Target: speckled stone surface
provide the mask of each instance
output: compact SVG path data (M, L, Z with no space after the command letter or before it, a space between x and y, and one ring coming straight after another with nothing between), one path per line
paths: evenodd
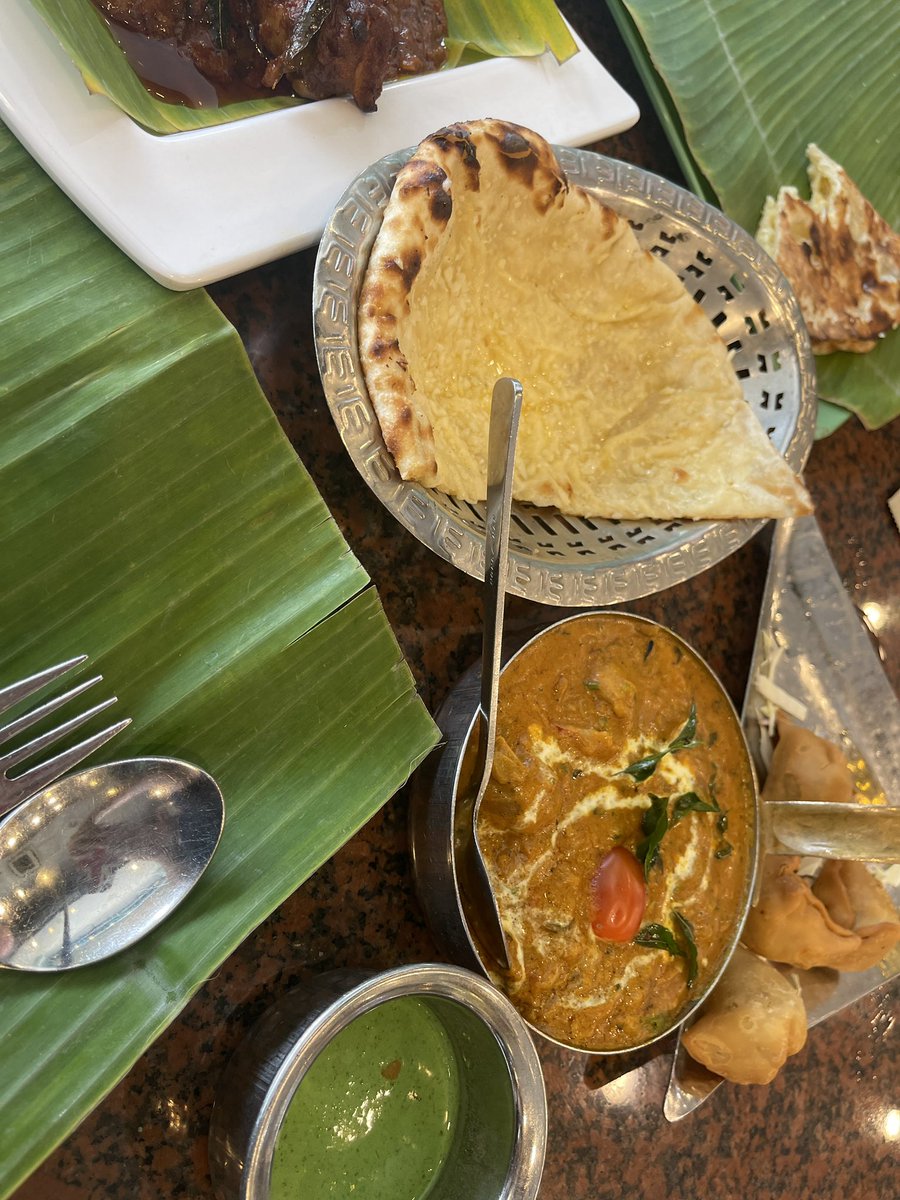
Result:
M550 1112L549 1146L541 1195L544 1200L733 1200L890 1200L900 1195L900 1071L895 1016L900 989L896 980L811 1032L807 1046L768 1088L724 1086L710 1103L676 1127L666 1124L661 1111L672 1045L624 1058L579 1056L542 1045ZM406 836L407 800L402 792L235 952L104 1102L16 1194L16 1200L207 1200L211 1195L205 1138L219 1074L244 1033L277 994L311 972L339 966L387 967L439 957L415 900ZM455 679L480 653L478 586L416 543L372 498L343 451L320 390L309 325L313 250L216 286L211 293L238 329L275 411L359 558L372 575L429 707L434 711ZM854 420L814 449L806 476L835 562L851 595L878 626L877 644L894 687L900 682L900 538L885 503L900 484L900 427L867 434ZM766 566L765 534L696 580L628 607L672 626L708 658L739 705L744 689ZM678 180L678 169L604 5L583 0L562 5L597 54L638 99L644 115L635 130L595 147ZM511 598L508 625L522 631L560 613Z

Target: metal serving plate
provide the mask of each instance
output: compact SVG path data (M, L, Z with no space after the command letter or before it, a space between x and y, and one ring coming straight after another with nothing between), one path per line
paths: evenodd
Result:
M813 360L797 302L777 267L743 229L690 193L651 172L587 151L554 147L570 181L588 187L630 222L640 243L670 265L703 308L725 342L746 398L777 447L796 471L802 469L812 445L815 421L815 380ZM424 544L471 576L484 576L484 508L401 479L386 447L366 389L357 351L357 301L368 257L398 170L412 152L408 150L383 158L358 177L341 199L325 230L316 262L313 297L315 340L324 393L343 441L361 476L391 513ZM573 517L556 511L513 502L507 590L539 602L569 606L601 606L649 595L696 575L736 550L760 529L764 521L633 521Z
M743 726L759 772L765 776L765 764L760 751L761 697L753 684L767 656L767 640L782 650L772 680L808 708L804 725L820 736L840 744L854 770L854 784L864 803L900 805L900 762L895 751L900 739L900 706L860 616L842 583L814 516L777 522L744 706ZM802 993L811 1028L900 974L900 948L895 948L881 964L862 972L841 972L824 968L806 970L783 968ZM707 1099L725 1081L689 1058L679 1037L664 1105L664 1113L669 1121L681 1120ZM885 877L885 869L875 868L900 910L900 884Z

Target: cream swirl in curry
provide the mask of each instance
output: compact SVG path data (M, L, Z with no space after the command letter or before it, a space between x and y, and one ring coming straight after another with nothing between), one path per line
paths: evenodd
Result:
M652 623L620 614L589 614L554 627L521 651L502 675L496 760L479 819L479 835L510 946L511 971L496 979L529 1022L556 1039L584 1049L613 1050L641 1044L671 1026L691 1000L705 990L732 941L746 893L753 824L754 786L746 750L733 709L709 670L679 639ZM610 902L598 893L598 868L618 846L612 858L631 861L646 899L636 938L623 941L600 935L606 916L596 908Z

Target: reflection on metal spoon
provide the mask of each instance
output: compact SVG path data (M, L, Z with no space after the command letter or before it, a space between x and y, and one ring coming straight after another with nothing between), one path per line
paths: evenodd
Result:
M502 377L494 385L491 406L487 463L487 490L485 526L484 619L479 738L473 776L476 792L472 808L470 834L463 846L461 862L464 872L463 884L473 902L477 931L489 953L504 970L509 970L509 954L497 904L479 841L477 827L480 808L491 777L495 746L508 561L508 544L516 444L523 392L518 380Z
M133 944L168 916L197 882L217 846L224 822L224 805L220 789L205 771L175 759L143 758L101 765L67 777L29 799L0 822L0 965L30 971L58 971L94 963Z

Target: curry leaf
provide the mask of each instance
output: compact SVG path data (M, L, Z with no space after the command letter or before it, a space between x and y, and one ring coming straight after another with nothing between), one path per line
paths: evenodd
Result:
M673 753L680 750L691 748L699 744L696 739L697 717L696 704L692 703L688 718L684 727L675 739L668 745L668 752Z
M666 751L657 754L653 754L635 762L616 774L623 775L629 775L637 783L644 782L652 776L659 762L666 752Z
M698 959L693 927L688 919L680 912L674 911L673 916L676 927L684 944L680 945L674 934L667 926L657 923L651 923L643 927L633 939L635 944L655 949L664 950L674 957L681 957L686 960L687 974L687 986L691 988L696 980L698 968Z
M635 944L655 949L666 950L672 957L684 957L684 951L679 947L671 930L663 924L652 923L643 927L633 939Z
M653 795L650 806L644 813L642 819L642 830L646 836L636 847L635 856L643 863L645 879L649 879L649 873L659 856L659 846L669 826L667 798Z
M629 776L637 783L644 782L652 776L661 760L668 754L698 746L699 742L695 739L697 723L696 704L692 703L688 718L682 730L665 749L646 756L625 768L616 774Z
M289 68L298 68L301 54L305 50L331 13L333 6L332 0L307 0L300 6L294 8L294 26L289 41L285 59Z
M650 795L650 806L643 811L641 823L642 831L646 836L652 834L657 825L661 814L665 813L667 802L665 798L655 795Z
M219 50L225 49L226 41L228 17L227 6L227 0L217 0L214 10L213 17L213 29L215 44Z
M671 825L677 824L688 812L721 812L719 805L712 796L707 802L694 791L676 797L673 807Z
M690 989L696 980L698 972L698 955L693 926L689 920L680 912L675 910L673 916L676 925L683 938L686 948L684 952L687 962L687 985Z

